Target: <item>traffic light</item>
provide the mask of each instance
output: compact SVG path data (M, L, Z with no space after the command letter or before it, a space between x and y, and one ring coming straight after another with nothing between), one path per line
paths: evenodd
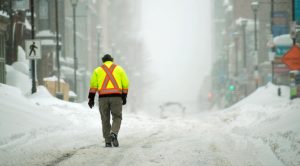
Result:
M235 86L233 85L231 85L228 87L230 91L234 91L235 90Z
M211 101L213 97L213 93L211 92L209 92L207 98L208 96L208 100Z

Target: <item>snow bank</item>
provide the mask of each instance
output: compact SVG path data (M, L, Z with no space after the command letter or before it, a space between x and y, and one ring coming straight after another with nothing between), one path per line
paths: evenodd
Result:
M6 82L7 84L12 86L17 87L21 90L23 94L29 93L31 89L31 79L25 74L19 71L8 65L6 65L6 69L7 73L6 78ZM21 68L20 65L19 67Z
M27 134L40 128L47 128L67 123L70 125L70 123L74 124L78 124L78 121L84 122L81 124L85 124L87 119L85 118L90 118L94 115L95 111L93 111L92 115L81 116L77 114L88 114L92 111L86 111L88 106L84 107L82 104L68 102L58 99L52 96L45 87L39 86L36 93L26 98L22 93L20 89L10 86L4 84L0 84L0 134L0 146L12 140L16 137L22 136ZM77 118L74 118L74 114L76 114Z
M7 84L16 87L18 87L22 92L24 94L30 93L32 85L32 81L30 77L29 76L29 62L26 58L25 52L23 48L20 46L18 46L18 61L14 62L11 66L7 65L6 64L6 69L7 73L6 78Z
M55 151L58 145L61 149L67 146L71 149L79 142L65 142L66 140L71 140L73 136L80 132L93 129L99 132L93 134L100 134L100 116L97 110L87 111L87 108L80 104L66 102L55 98L49 93L45 87L41 86L37 87L37 93L26 98L22 93L20 89L4 84L0 84L0 149L0 165L45 165L40 162L50 162L47 160L55 159L56 155L45 156L41 153L49 153L49 149ZM99 135L92 137L92 138L96 139L100 137ZM83 145L90 142L80 143ZM56 154L61 155L58 150ZM76 135L80 138L80 133ZM35 157L39 156L39 160Z
M260 87L255 91L247 97L234 105L229 109L232 109L236 107L240 107L244 105L258 105L265 106L263 105L269 106L273 106L277 104L279 104L283 102L288 102L289 100L290 93L289 91L289 87L285 86L277 86L271 83L268 83L267 85ZM278 88L281 88L282 93L281 96L278 96L277 93Z
M273 152L277 157L280 160L286 165L300 165L300 127L299 123L300 115L300 99L296 99L292 101L289 100L289 88L287 87L281 86L282 92L282 96L277 96L277 86L270 83L265 86L258 89L248 97L227 109L221 114L215 115L223 121L220 126L225 125L222 123L230 124L230 130L237 134L245 136L251 136L254 138L262 140L266 144L268 144Z
M43 112L41 108L40 108L22 95L21 91L17 88L2 84L0 84L0 99L1 97L0 104L0 129L1 133L0 138L0 147L8 144L22 137L28 137L32 133L36 132L40 128L44 128L48 126L54 119L50 117L47 112Z

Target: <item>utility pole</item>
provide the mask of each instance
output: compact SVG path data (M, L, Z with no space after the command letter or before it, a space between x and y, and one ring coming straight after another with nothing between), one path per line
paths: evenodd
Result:
M97 59L97 63L98 61L97 65L100 66L101 65L101 61L99 57L100 57L100 43L101 31L102 27L99 25L96 27L97 31L97 57L96 55Z
M296 10L295 5L295 0L292 0L292 25L295 26L296 26L296 21L295 12L296 14L295 8ZM293 36L292 34L293 45L297 44L296 43L296 34L294 34ZM293 33L296 33L296 27L293 27L295 28L291 30L295 32L291 32Z
M14 47L14 42L13 44L14 39L12 38L14 38L13 33L14 17L12 16L14 16L13 12L14 12L12 8L13 8L12 1L13 0L10 0L9 3L9 13L8 11L10 18L10 25L9 36L10 40L9 38L9 44L8 42L9 46L8 45L9 49L8 51L9 55L11 58L7 58L6 56L7 63L11 65L13 62L12 63L12 56L16 55L15 54Z
M258 87L258 54L257 37L257 16L258 8L259 4L258 1L255 1L251 3L252 11L253 9L254 19L254 46L255 66L254 72L255 80L256 90Z
M244 72L242 73L244 73L243 78L244 76L244 95L247 96L248 92L248 88L247 84L248 80L247 65L247 57L246 42L246 32L247 20L243 18L244 19L239 20L241 21L241 25L243 38L243 68Z
M273 41L273 23L274 9L274 0L271 0L270 8L271 6L270 13L270 30L272 38ZM272 83L276 83L274 81L274 68L275 66L274 61L273 59L271 63L272 65ZM273 54L274 52L274 46L271 51L272 51Z
M56 91L56 97L60 99L63 99L63 94L61 93L60 82L60 69L59 52L59 31L58 14L58 0L55 0L55 10L56 26L56 55L57 65L57 69L58 85L58 91Z
M274 6L274 0L271 0L271 6L270 4L271 8L270 12L271 10L270 17L270 23L271 33L273 36L273 28L272 30L273 26L273 20Z
M247 60L247 56L246 43L246 32L247 20L241 20L242 31L243 37L243 58L244 56L243 61L243 67L246 68L247 68L247 63L246 65Z
M73 15L73 43L74 47L73 45L74 49L74 91L76 95L77 93L77 73L76 75L77 69L77 62L76 47L76 12L77 0L73 1L75 0L72 1Z
M32 40L36 39L35 38L35 30L34 26L35 28L34 17L34 0L30 0L30 5L31 15L32 29L31 33L32 31L31 36ZM32 94L36 92L36 82L35 77L36 79L35 72L35 59L32 59L31 64L32 80Z

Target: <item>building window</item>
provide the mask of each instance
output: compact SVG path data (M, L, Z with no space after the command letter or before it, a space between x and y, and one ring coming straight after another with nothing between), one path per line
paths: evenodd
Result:
M39 18L42 19L48 19L48 0L40 0L39 3Z

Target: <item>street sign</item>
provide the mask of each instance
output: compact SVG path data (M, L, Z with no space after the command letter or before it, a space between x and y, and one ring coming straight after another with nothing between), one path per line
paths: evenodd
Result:
M295 20L296 22L300 22L300 0L295 0L294 8L295 16Z
M29 59L41 59L41 44L40 40L26 40L25 43L26 58Z
M295 45L283 56L282 60L284 64L285 63L291 71L292 70L300 70L300 48L296 45Z
M285 54L290 50L291 46L276 46L275 49L276 54L274 55L277 57L281 57Z
M272 33L274 37L279 36L283 34L287 34L289 33L288 20L289 15L287 11L275 11L277 12L273 12L272 25Z

